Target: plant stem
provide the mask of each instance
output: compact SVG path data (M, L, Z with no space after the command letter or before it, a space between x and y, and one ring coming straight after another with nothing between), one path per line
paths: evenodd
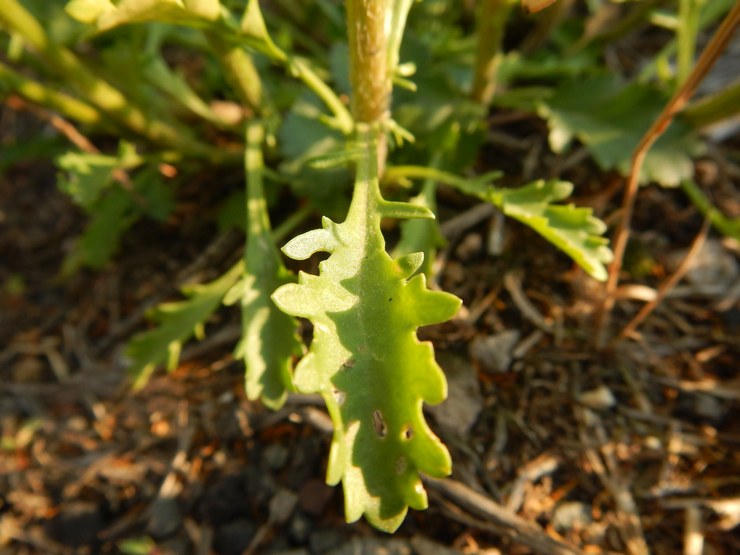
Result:
M264 165L262 151L265 135L264 125L258 121L247 122L246 139L245 163L247 170L247 199L248 249L254 242L258 242L269 236L271 229L266 201L264 196L263 175Z
M696 183L689 179L681 182L681 187L700 212L711 222L714 227L727 237L733 237L740 242L740 217L730 218L721 213L704 194Z
M237 45L232 45L215 32L207 32L206 35L210 45L217 56L227 76L244 106L250 109L256 114L265 115L269 112L263 94L261 78L253 63L252 58L244 49Z
M236 40L246 42L252 47L265 55L272 61L285 67L292 76L299 79L322 100L334 116L333 125L345 135L351 134L353 130L353 118L342 101L337 95L316 73L306 61L290 56L278 46L271 38L266 26L257 0L249 0L241 24L241 33L233 38ZM224 30L227 34L232 30L226 27Z
M707 96L689 105L686 109L683 115L689 121L696 127L705 127L725 120L737 115L740 111L740 80L738 80L723 89Z
M694 60L696 41L699 29L699 16L703 2L699 0L680 0L679 5L679 25L677 31L677 42L678 46L677 65L677 88L686 80L691 71Z
M103 123L103 119L99 111L93 107L75 98L37 82L15 71L10 67L0 62L0 80L8 84L15 93L29 101L49 108L62 114L66 117L88 125L99 125Z
M13 33L17 33L39 55L46 65L58 74L92 104L99 108L120 124L156 143L172 147L193 155L219 160L224 158L224 154L218 150L202 144L195 140L187 128L175 127L153 117L132 104L122 92L98 77L86 67L72 51L51 41L38 21L16 0L3 0L3 6L0 12L0 25Z
M495 93L497 85L496 80L496 73L501 54L504 26L512 4L510 0L481 0L476 20L478 26L477 33L477 46L475 59L473 84L470 97L486 106L490 103Z
M346 0L349 48L350 54L350 79L352 90L351 109L355 122L373 125L382 125L389 117L390 108L391 82L387 64L387 43L385 27L386 13L386 0ZM387 145L384 133L380 133L378 144L378 174L382 175L387 154Z

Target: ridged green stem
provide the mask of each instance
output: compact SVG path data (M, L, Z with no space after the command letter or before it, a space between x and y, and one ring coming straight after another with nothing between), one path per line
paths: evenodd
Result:
M270 233L271 227L264 192L263 180L264 164L262 152L265 138L265 132L262 123L257 121L251 121L247 124L246 137L246 143L245 162L247 170L247 207L248 240L260 240Z
M217 56L227 76L244 106L252 110L255 114L266 115L266 105L263 93L261 77L255 67L251 56L242 47L228 43L217 32L208 32L207 37L210 45Z
M385 27L386 13L386 0L347 0L346 4L350 62L350 79L352 91L351 108L355 122L380 127L390 118L391 77L388 68L386 31ZM387 155L387 145L384 133L380 133L377 147L377 161L378 175L382 175Z

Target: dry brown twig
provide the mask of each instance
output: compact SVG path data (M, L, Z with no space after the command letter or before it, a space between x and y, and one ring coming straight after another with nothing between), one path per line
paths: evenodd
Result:
M609 267L609 274L602 302L596 313L596 329L595 338L597 348L602 349L606 346L610 317L616 298L615 294L619 281L619 275L622 269L623 259L630 233L630 225L639 183L639 175L646 156L651 147L666 130L677 114L683 110L699 85L726 47L740 21L740 1L734 5L721 24L704 50L688 78L667 104L659 116L645 134L633 152L629 175L624 194L619 222L615 234L613 248L615 257Z
M424 478L425 485L454 503L458 507L471 514L484 518L487 527L519 544L525 545L537 553L549 555L583 555L583 551L571 544L553 537L544 532L541 528L495 502L491 499L473 490L460 482L450 479L439 480L430 478Z
M626 548L626 552L630 555L646 555L650 553L642 528L640 516L633 496L627 485L626 481L620 471L618 463L600 418L596 413L586 409L579 409L577 413L580 425L579 433L583 445L587 446L584 453L592 469L597 475L614 502L617 519L617 530ZM589 438L595 436L599 446L598 452L595 447L590 446Z
M672 289L676 286L691 267L692 262L703 246L710 227L710 220L706 217L701 229L692 244L688 252L674 273L661 284L654 299L644 305L641 309L623 329L617 337L630 337L635 331L638 326L645 320Z

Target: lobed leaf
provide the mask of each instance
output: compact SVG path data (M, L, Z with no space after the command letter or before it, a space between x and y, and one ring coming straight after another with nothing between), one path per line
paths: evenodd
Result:
M260 123L252 122L247 127L247 147L246 154L247 188L248 237L242 278L224 299L227 305L240 300L242 312L242 336L234 355L243 361L246 367L245 384L248 399L260 398L266 406L277 410L284 404L288 391L292 391L292 358L303 353L301 342L296 334L297 321L277 308L270 297L278 287L293 281L293 275L286 270L273 241L263 190L263 164L262 149L265 131Z
M385 177L391 180L406 177L419 177L448 184L466 194L477 197L498 207L505 214L518 220L530 227L567 254L594 278L603 281L608 276L605 266L612 258L607 239L602 236L607 226L592 214L591 208L552 204L566 198L571 194L573 187L571 183L559 180L537 181L515 189L496 188L489 185L490 180L499 177L495 173L467 179L431 167L398 166L387 169Z
M213 282L186 287L181 290L188 298L182 301L161 304L152 311L151 318L158 323L158 327L136 335L127 345L125 353L131 362L129 369L134 388L143 387L157 366L165 364L169 371L174 370L178 362L182 345L194 335L201 335L206 320L219 306L223 298L243 273L243 262L240 261L225 274Z
M608 275L605 265L612 261L612 254L608 246L608 239L602 236L607 226L600 220L593 216L591 208L551 204L569 196L573 186L568 182L556 180L540 180L516 189L490 189L480 196L496 205L508 216L515 218L536 231L550 242L568 255L590 275L597 280L604 281Z
M654 87L640 83L624 85L614 75L598 75L565 81L559 85L552 95L541 102L538 111L547 120L550 128L549 143L554 152L563 152L574 138L580 140L590 151L602 169L618 169L623 175L628 172L633 151L652 122L657 118L668 98ZM701 146L691 127L678 117L665 133L656 142L647 155L640 176L641 183L654 181L664 186L678 186L682 180L691 177L693 170L692 157L700 152Z
M393 260L387 253L379 222L385 215L432 216L427 209L404 203L388 203L380 195L375 164L375 140L368 130L359 140L365 154L358 164L354 194L347 219L340 225L325 217L322 228L295 238L283 248L288 255L303 258L321 250L331 254L321 263L319 276L300 273L298 284L283 285L272 295L276 304L287 313L309 319L314 324L314 335L309 352L296 367L294 379L297 390L322 394L335 425L327 475L329 484L343 483L347 521L354 521L364 514L375 527L391 532L400 525L409 507L423 509L428 503L418 472L441 478L451 471L450 454L426 424L422 411L423 403L437 404L446 397L446 384L443 373L435 361L431 343L419 341L415 333L419 326L442 322L454 316L461 301L451 294L427 290L423 274L412 276L422 263L423 255L417 253Z

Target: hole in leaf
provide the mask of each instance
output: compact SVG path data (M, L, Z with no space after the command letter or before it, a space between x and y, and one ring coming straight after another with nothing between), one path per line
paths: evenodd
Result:
M332 396L339 406L343 405L346 399L346 394L345 392L338 389L333 389L332 392Z
M406 457L402 456L401 456L397 459L395 467L396 473L400 475L404 473L407 469L408 465Z
M375 429L377 435L381 438L385 438L387 434L387 427L382 415L381 411L376 409L372 412L373 425Z
M414 435L414 433L413 429L410 425L406 424L408 425L404 425L401 431L401 438L404 440L408 441L412 439Z

